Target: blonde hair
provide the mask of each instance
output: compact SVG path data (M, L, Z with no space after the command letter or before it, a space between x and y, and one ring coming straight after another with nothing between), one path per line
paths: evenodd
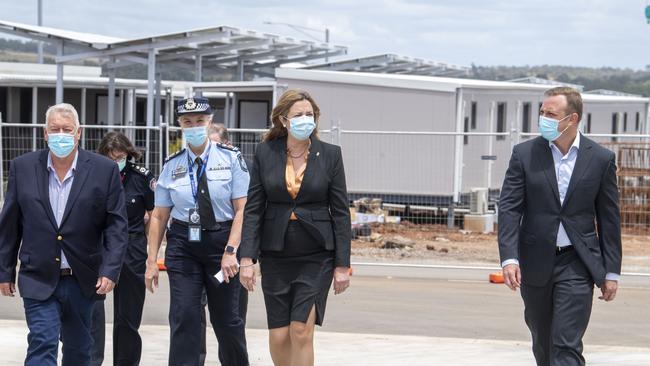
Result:
M286 118L292 106L297 102L307 100L311 105L313 110L316 126L311 136L318 139L318 123L320 115L320 109L310 94L302 90L288 90L282 94L271 114L271 119L272 127L264 136L263 141L268 141L287 136L288 132L281 120L282 117Z

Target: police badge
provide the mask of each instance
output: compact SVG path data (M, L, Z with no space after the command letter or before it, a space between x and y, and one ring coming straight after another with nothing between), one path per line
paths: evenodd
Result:
M188 242L201 242L201 232L200 215L197 209L193 208L189 210L188 234Z
M185 103L184 105L184 109L187 111L190 111L196 109L197 105L193 98L188 98Z

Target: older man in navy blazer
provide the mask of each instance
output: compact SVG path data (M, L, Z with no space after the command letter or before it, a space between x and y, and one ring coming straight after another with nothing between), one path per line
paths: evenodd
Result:
M127 244L127 218L117 164L104 157L78 148L81 131L76 110L70 104L59 104L48 108L44 133L49 149L24 154L11 162L6 198L0 216L0 292L5 296L14 296L17 257L21 262L18 280L18 288L23 299L27 324L29 328L28 345L25 365L56 365L59 338L63 344L63 365L89 365L91 345L90 322L94 302L112 290L118 279Z

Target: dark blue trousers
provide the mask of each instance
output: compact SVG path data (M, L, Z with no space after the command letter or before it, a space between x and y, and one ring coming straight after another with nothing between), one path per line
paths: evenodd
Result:
M239 299L240 285L236 278L228 284L224 283L220 284L213 276L220 270L220 264L224 249L230 233L230 227L226 226L214 231L202 231L202 241L198 243L187 242L187 227L173 222L167 233L167 246L165 260L170 283L170 302L169 321L171 330L170 339L169 365L200 365L201 343L201 312L203 308L201 304L202 293L205 288L212 327L219 343L219 357L221 364L230 366L249 365L245 337L244 324L239 314Z
M62 364L66 366L86 366L90 364L91 342L90 328L91 324L91 315L95 300L84 296L74 276L61 277L52 296L43 301L26 298L23 298L26 319L29 330L27 355L25 361L25 366L56 366L59 340L63 343L62 351L63 355Z

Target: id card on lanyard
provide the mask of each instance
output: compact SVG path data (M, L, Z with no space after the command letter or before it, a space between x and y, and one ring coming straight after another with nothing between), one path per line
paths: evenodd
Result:
M194 200L194 208L189 209L188 216L188 242L201 242L201 219L198 207L198 183L205 172L211 148L211 144L210 144L207 151L201 159L203 163L200 169L196 173L196 182L193 170L194 162L190 160L189 150L188 153L188 169L192 193Z

